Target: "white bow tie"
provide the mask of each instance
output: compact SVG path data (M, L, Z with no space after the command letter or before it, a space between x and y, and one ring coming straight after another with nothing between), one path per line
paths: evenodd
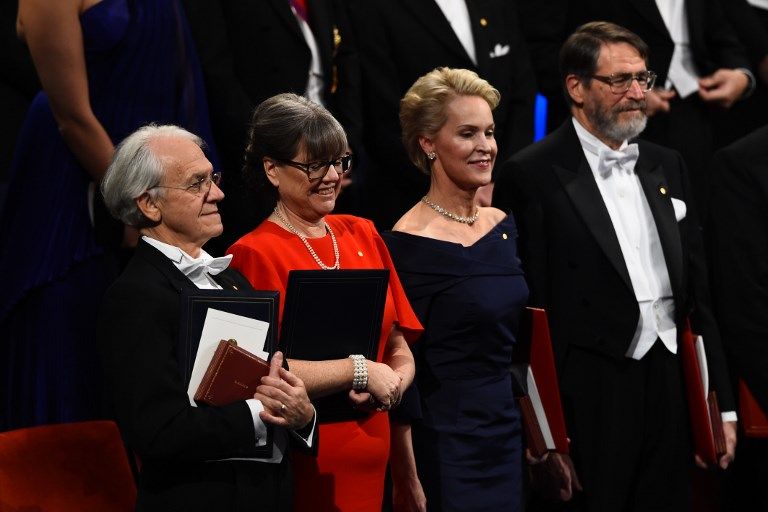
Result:
M605 177L609 176L615 167L617 166L629 173L633 173L639 154L639 149L637 143L627 145L624 149L618 151L610 150L600 150L598 164L598 172Z
M193 278L191 277L202 275L206 273L212 275L217 275L228 267L233 257L232 255L227 255L223 257L211 258L202 257L194 260L183 260L178 266L181 271L188 277Z

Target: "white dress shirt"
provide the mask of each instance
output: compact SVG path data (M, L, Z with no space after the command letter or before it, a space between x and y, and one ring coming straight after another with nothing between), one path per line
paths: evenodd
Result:
M677 353L677 332L674 320L675 310L667 267L654 219L638 178L634 170L634 164L625 169L615 165L612 169L599 169L600 153L611 149L584 128L574 117L572 121L586 158L591 169L615 230L638 304L640 315L634 335L626 356L638 360L648 352L658 337L670 352ZM736 411L725 411L721 413L722 421L737 421ZM624 141L619 150L627 149L628 143Z
M651 349L657 337L672 354L677 352L677 333L675 319L675 308L668 271L656 225L646 198L634 169L634 163L626 168L615 165L610 169L599 169L600 153L611 149L579 124L574 117L573 122L582 147L614 227L637 301L640 314L634 337L625 356L639 360ZM625 140L619 151L627 147Z
M766 10L768 10L768 0L747 0L749 4L755 7L760 8Z
M165 243L147 236L142 236L143 240L154 247L171 260L172 263L200 289L223 289L220 285L214 280L208 272L199 272L200 266L209 264L214 261L220 263L213 272L217 273L225 269L232 258L232 254L219 258L214 258L201 248L201 254L198 258L194 258L178 247ZM250 410L255 432L255 446L264 446L267 441L267 428L259 414L264 409L260 400L252 399L244 400ZM270 463L280 463L287 444L287 438L283 429L273 429L273 454L271 458L235 458L223 460L249 460ZM311 446L314 437L315 427L313 418L313 427L307 439L292 432L296 438Z
M685 0L655 0L657 6L666 27L674 44L674 48L667 76L666 88L674 87L680 97L685 98L698 91L698 81L699 77L695 69L693 57L689 42L689 31L686 13Z
M465 0L435 0L438 5L449 22L454 32L474 64L477 65L476 50L471 25L471 21Z

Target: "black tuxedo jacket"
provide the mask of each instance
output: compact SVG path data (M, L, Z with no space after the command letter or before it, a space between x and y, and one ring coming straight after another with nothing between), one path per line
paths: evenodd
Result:
M715 154L713 166L713 189L708 236L713 279L713 294L724 343L735 373L745 380L764 409L768 410L768 301L768 125Z
M402 145L399 118L399 100L419 77L438 67L466 68L476 72L501 92L501 103L493 113L497 129L496 136L500 152L499 161L533 141L533 110L535 87L532 70L513 3L505 0L467 0L478 64L473 63L442 12L434 0L350 0L350 17L357 33L363 80L364 116L364 142L374 167L371 181L392 183L406 192L406 197L391 193L385 188L376 192L401 205L400 216L426 191L427 180L410 162Z
M639 319L639 309L614 228L571 121L569 120L549 136L517 154L504 165L498 177L494 191L494 205L513 212L516 218L520 235L520 252L531 294L531 304L548 310L556 360L560 372L570 346L575 346L616 359L624 359L632 339ZM679 332L688 316L692 319L694 330L704 337L710 368L711 382L717 391L722 410L733 410L734 405L718 329L710 311L705 259L694 205L681 156L675 152L648 142L638 141L641 152L635 168L656 223L671 282ZM674 196L687 204L687 217L677 222L671 200Z
M236 135L241 153L244 147L244 136L253 108L262 101L278 93L291 92L301 95L305 92L311 60L310 49L290 8L288 0L183 0L197 46L205 77L214 130L219 133ZM359 99L359 71L356 53L344 8L340 0L307 0L309 23L318 45L324 80L323 100L348 131L357 134L361 127ZM334 76L337 87L333 90Z
M141 461L137 509L146 511L235 510L247 503L254 510L282 510L290 505L290 477L286 459L280 465L251 462L205 462L229 457L248 456L253 450L255 435L251 413L244 401L221 407L191 407L175 358L180 322L180 291L196 287L164 255L144 241L140 241L134 256L123 273L106 293L98 321L98 335L104 362L105 377L114 405L115 415L125 441ZM226 289L250 289L249 283L237 272L229 269L216 276L217 281Z
M279 93L291 92L301 95L305 93L311 60L311 52L287 0L183 0L203 69L214 137L223 165L222 188L227 196L220 206L225 227L224 235L211 241L212 253L221 253L244 234L255 228L268 214L274 203L245 189L246 185L241 173L248 126L253 109L264 100ZM352 33L342 0L307 0L309 23L318 45L324 80L323 100L326 106L345 128L353 148L360 144L362 125L359 64Z

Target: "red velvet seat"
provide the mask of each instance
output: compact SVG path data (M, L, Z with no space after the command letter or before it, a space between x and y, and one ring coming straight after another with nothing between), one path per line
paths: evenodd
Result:
M41 426L5 432L0 432L0 512L22 511L27 512L67 511L88 512L118 512L134 510L136 498L136 486L116 423L109 421L91 421L87 422Z

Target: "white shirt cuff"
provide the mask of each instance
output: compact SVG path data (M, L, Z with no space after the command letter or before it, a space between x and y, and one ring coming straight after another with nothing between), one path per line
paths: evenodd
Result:
M306 444L306 446L310 448L313 446L314 436L316 429L316 425L317 415L316 411L312 405L314 412L312 422L312 427L308 436L305 438L297 433L297 432L292 430L291 433L296 439Z
M737 415L736 411L728 411L724 412L721 412L721 418L723 422L734 422L738 421Z
M266 426L258 414L263 410L263 406L260 400L253 399L249 399L245 401L251 411L255 434L256 447L265 446L267 441L267 431Z

